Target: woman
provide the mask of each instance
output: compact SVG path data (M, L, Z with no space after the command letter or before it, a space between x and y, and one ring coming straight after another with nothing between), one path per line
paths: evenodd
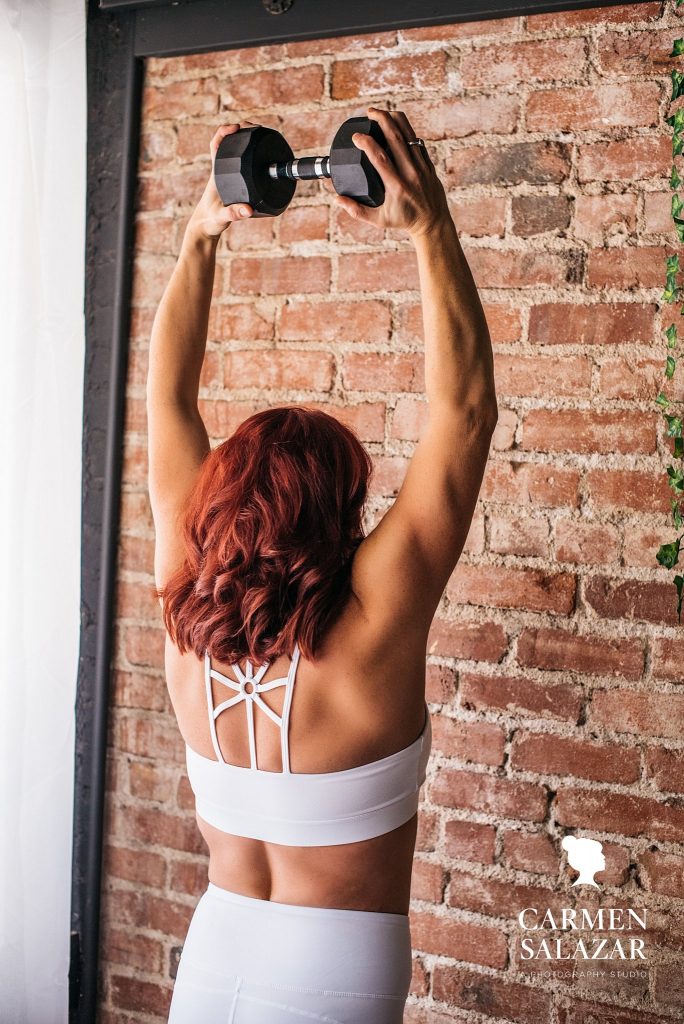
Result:
M365 538L361 523L371 462L354 434L325 413L294 406L267 410L247 419L229 439L211 452L197 403L218 241L233 219L253 213L249 206L223 208L211 177L185 232L181 253L156 315L151 341L148 385L149 485L156 532L155 575L167 631L165 662L169 691L187 751L189 777L196 795L198 825L209 848L209 884L195 911L181 956L169 1018L172 1024L286 1024L306 1020L361 1024L401 1022L412 970L408 910L419 793L430 748L430 726L424 691L426 641L432 617L464 544L479 490L497 414L490 341L483 311L433 164L403 113L369 108L390 143L391 159L366 135L354 138L384 179L385 204L373 210L336 196L345 213L379 228L405 229L415 246L423 304L428 421L392 508ZM220 126L211 143L212 158L221 139L239 125Z

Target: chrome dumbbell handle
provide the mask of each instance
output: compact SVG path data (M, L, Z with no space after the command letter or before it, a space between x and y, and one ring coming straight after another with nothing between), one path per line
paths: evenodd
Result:
M283 162L274 162L269 165L268 170L269 177L274 179L311 180L331 177L329 156L319 156L317 157L305 157Z

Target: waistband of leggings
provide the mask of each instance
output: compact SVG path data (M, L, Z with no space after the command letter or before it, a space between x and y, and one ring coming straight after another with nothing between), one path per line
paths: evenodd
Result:
M408 927L408 916L403 914L351 909L331 908L282 903L248 896L230 891L208 882L205 896L245 907L257 913L295 916L301 919L338 920L368 924L374 922L402 928Z

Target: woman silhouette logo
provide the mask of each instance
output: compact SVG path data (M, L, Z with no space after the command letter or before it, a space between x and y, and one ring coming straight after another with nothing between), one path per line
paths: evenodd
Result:
M561 845L567 851L569 865L579 872L579 877L571 884L575 886L584 884L599 887L594 880L594 874L605 870L606 864L601 842L587 838L578 838L572 835L568 835L563 838Z

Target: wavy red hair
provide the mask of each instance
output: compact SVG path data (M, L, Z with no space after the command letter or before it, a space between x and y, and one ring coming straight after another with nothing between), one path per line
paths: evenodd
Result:
M352 557L363 537L362 518L372 466L371 459L353 431L326 413L297 406L271 408L251 416L226 440L207 455L181 521L185 553L184 563L157 593L163 600L163 620L171 638L182 653L193 650L200 659L207 650L213 658L231 664L246 657L258 663L292 651L296 640L304 656L313 660L325 629L333 622L349 595Z

